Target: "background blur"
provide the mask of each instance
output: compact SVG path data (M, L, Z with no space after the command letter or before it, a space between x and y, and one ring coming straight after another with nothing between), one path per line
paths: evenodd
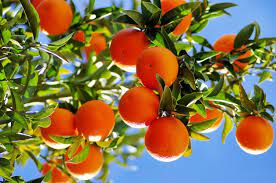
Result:
M187 158L181 158L180 160L170 163L162 163L157 161L150 157L146 151L141 158L130 161L133 166L128 169L119 167L118 165L110 165L110 179L116 183L147 183L151 182L162 183L168 182L179 183L242 183L261 183L275 183L276 177L276 144L267 153L257 156L248 155L239 148L235 140L235 134L233 130L227 139L225 146L221 142L221 135L222 127L217 131L210 135L212 141L206 142L192 141L193 153L191 157ZM275 13L276 1L272 0L212 0L211 3L228 2L237 3L238 7L232 8L228 11L233 15L231 17L225 16L212 20L204 31L199 34L206 37L212 43L218 38L224 34L232 33L236 33L246 25L254 21L258 22L262 29L262 33L261 37L276 37ZM26 181L34 178L40 177L40 174L32 161L29 161L25 167L17 167L15 175L22 175ZM260 85L267 94L268 99L272 104L276 106L276 82L265 82ZM245 86L248 92L252 91L254 83L258 81L256 77L249 77L245 79ZM100 7L109 6L114 1L108 0L96 0L96 7ZM129 9L131 5L129 0L116 1L115 3L122 2L125 8ZM87 2L84 0L77 0L80 9Z

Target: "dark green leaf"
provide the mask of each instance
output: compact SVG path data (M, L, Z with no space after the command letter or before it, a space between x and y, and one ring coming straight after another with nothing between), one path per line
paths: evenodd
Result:
M169 88L166 86L162 95L160 102L160 106L159 108L165 111L169 111L170 112L174 110L173 100L172 95L170 88Z
M209 11L211 12L225 10L225 9L237 6L237 4L231 3L217 3L219 4L215 4L211 6Z
M215 119L208 120L198 123L189 123L189 125L191 129L192 130L196 132L201 132L206 130L213 126L216 122L217 122L218 118L213 118Z
M133 10L124 10L123 12L132 19L135 23L141 27L145 26L144 25L144 22L143 15L137 11Z
M180 104L188 107L192 105L197 102L201 97L202 99L203 93L195 92L193 93L187 94L181 98L178 102L178 104Z
M39 16L32 4L28 1L30 0L20 0L20 4L21 3L23 7L25 12L28 19L28 21L32 30L34 39L36 40L38 36L39 31L39 27L40 21Z
M221 77L218 83L214 88L210 94L209 93L208 97L212 97L218 95L221 90L222 90L224 83L224 75L222 76Z
M235 39L234 47L237 49L242 47L242 46L247 44L249 40L249 39L253 33L255 25L254 24L250 24L248 25L241 30L238 34Z

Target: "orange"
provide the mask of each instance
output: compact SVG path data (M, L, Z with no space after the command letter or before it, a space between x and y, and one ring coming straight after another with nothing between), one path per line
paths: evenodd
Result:
M160 161L169 162L176 160L181 157L187 148L189 144L189 134L185 126L181 121L176 118L172 117L163 117L165 118L160 118L153 121L149 127L146 133L145 138L145 145L150 155L154 158Z
M65 161L66 160L67 161L65 164L66 167L70 174L74 177L80 180L87 180L91 179L97 175L100 172L104 162L103 153L102 153L100 148L94 145L90 145L90 150L88 155L86 159L83 161L79 163L70 163L68 160L70 159L66 153ZM79 153L81 152L82 148L80 145L74 156L72 157L74 157Z
M250 154L256 155L261 154L269 150L273 143L274 139L274 131L272 125L266 120L260 117L255 116L251 116L244 118L239 124L236 133L236 138L237 142L241 148L241 149Z
M168 87L172 85L175 80L177 79L178 71L178 62L176 56L169 50L165 48L159 47L152 47L154 48L149 48L143 51L138 60L136 70L138 78L139 78L143 85L151 89L156 90L160 89L159 83L158 82L155 75L159 74L164 81L165 83Z
M183 18L183 19L177 26L174 30L173 33L175 35L181 35L185 33L189 28L191 24L192 20L192 13L191 13L184 17ZM174 8L181 5L187 3L183 0L161 0L161 5L162 13L163 15Z
M146 126L146 124L150 122L158 117L159 101L159 99L155 93L149 89L141 86L142 87L135 87L127 91L122 97L119 103L119 112L121 116L125 123L132 127L137 128L142 128Z
M70 177L64 173L56 166L51 164L45 163L43 166L42 170L42 174L45 175L50 171L52 171L51 174L51 178L49 182L52 183L71 183L72 181ZM61 161L56 162L52 161L53 164L57 163L61 163Z
M60 136L75 136L77 135L77 131L74 123L75 119L75 116L69 110L60 108L57 108L50 117L51 121L51 125L47 128L40 128L43 141L50 147L56 149L62 149L66 148L70 146L69 144L61 144L57 142L56 142L49 137L49 135Z
M91 52L95 52L96 55L98 55L107 48L106 38L101 34L99 33L92 33L90 42L90 46L85 47L85 51L87 59L91 58L90 57ZM79 31L74 35L74 39L81 42L85 42L85 37L84 32L80 31Z
M217 118L216 122L209 128L206 130L202 131L202 133L208 133L216 131L220 126L223 118L223 112L220 111L220 110L213 108L215 109L206 109L206 117L201 116L200 114L196 114L192 116L191 117L189 120L190 123L200 123L205 121L210 120Z
M80 134L81 134L85 137L91 141L99 141L105 139L112 131L114 127L115 123L115 118L114 113L110 106L101 101L97 100L93 100L88 102L87 102L80 107L76 114L76 126Z
M35 8L44 0L31 0L31 2Z
M150 42L146 36L144 32L134 29L128 28L130 29L125 29L120 31L113 37L110 48L110 51L112 58L116 64L117 65L121 68L127 71L135 71L135 68L138 58L143 50L149 47Z
M49 35L58 35L63 34L67 32L71 24L73 18L73 14L72 10L70 6L66 1L62 0L43 0L36 8L40 18L40 23L41 29L47 33Z
M236 36L235 34L226 34L228 35L224 35L215 42L214 46L213 46L215 51L224 52L224 53L228 53L234 50L234 44ZM249 57L253 54L252 53L250 50L248 51L242 55L239 56L238 60L234 61L233 65L235 73L236 72L240 72L244 70L248 64L249 63L244 63L237 61L240 59L244 59ZM222 64L218 63L214 65L216 66L214 67L222 67ZM245 49L244 45L240 50ZM217 56L217 60L218 59L222 56L218 55L220 56Z

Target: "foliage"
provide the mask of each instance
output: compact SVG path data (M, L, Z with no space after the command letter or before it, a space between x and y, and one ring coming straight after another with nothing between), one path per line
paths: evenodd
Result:
M23 166L28 159L32 159L41 171L41 161L46 161L65 154L65 150L55 150L48 147L46 152L42 151L46 147L40 137L38 127L49 127L50 121L49 117L57 106L69 109L74 112L86 101L97 99L103 100L112 105L117 117L115 129L111 136L102 142L96 144L104 149L105 162L102 174L98 178L105 182L108 178L108 165L113 162L126 167L130 157L139 157L143 151L144 146L141 140L144 136L145 130L140 130L134 133L128 133L128 128L119 117L117 107L118 99L125 90L137 84L137 79L114 65L107 49L97 56L91 54L90 58L85 58L82 53L82 46L89 44L92 32L103 32L109 42L115 32L127 27L136 27L144 31L150 39L153 46L159 46L168 48L177 55L180 66L178 80L170 87L164 87L161 98L160 111L162 115L177 115L186 126L190 115L196 112L205 115L205 107L215 107L225 112L225 123L222 138L223 143L235 124L242 118L249 115L257 115L272 121L275 113L274 107L266 99L265 92L256 84L254 88L254 96L248 96L243 87L242 82L245 76L254 74L260 77L259 83L272 78L271 72L276 70L275 55L273 51L276 38L260 38L260 28L257 22L253 22L240 30L235 41L235 51L223 55L225 68L221 70L214 69L213 65L219 52L214 51L207 39L199 34L212 18L230 14L225 10L236 5L231 3L210 4L208 0L192 2L177 7L162 16L159 1L142 0L141 5L141 12L137 11L136 0L132 10L123 10L122 7L113 6L94 10L94 0L90 0L83 17L71 1L74 12L74 19L69 31L64 35L48 37L50 41L46 44L39 41L38 37L39 29L39 18L35 9L28 0L12 1L14 0L0 1L0 127L0 175L4 178L3 182L25 182L19 177L12 177L15 163ZM194 14L192 25L185 35L175 38L171 33L183 17L190 13ZM200 124L188 125L190 137L199 140L210 140L206 136L198 133L214 124L214 119ZM234 71L232 64L236 57L250 49L254 54L250 57L239 61L249 63L248 68L243 72L238 73ZM72 144L69 155L73 155L79 145L87 143L83 139L70 137L50 137L59 142ZM85 31L86 43L81 43L72 39L73 34L79 30ZM73 158L70 162L81 162L87 154L87 147L83 152ZM191 155L191 146L184 155ZM246 50L238 50L242 45L246 46ZM160 84L164 83L161 77L157 76ZM35 182L42 181L43 177Z

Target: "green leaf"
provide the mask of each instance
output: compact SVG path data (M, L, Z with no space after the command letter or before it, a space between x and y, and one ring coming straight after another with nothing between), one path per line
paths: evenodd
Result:
M208 97L212 97L218 95L221 90L222 90L224 83L224 75L222 75L218 83L214 88L212 91L208 96Z
M50 181L52 178L52 171L48 171L44 176L42 183L43 182L50 182Z
M87 13L90 13L94 10L95 0L89 0L89 4L87 8Z
M75 33L72 33L70 34L65 37L63 37L63 38L56 41L52 42L48 45L48 49L50 50L54 50L54 51L59 49L61 47L67 44L67 42L71 39L74 34Z
M39 28L40 21L39 16L32 4L28 1L30 0L20 0L21 5L22 3L22 7L23 7L29 22L31 29L33 33L33 36L35 40L38 38Z
M274 122L274 120L273 116L266 112L262 112L260 113L261 117L262 117L272 122Z
M150 2L143 1L141 2L142 8L142 15L144 16L144 20L145 20L147 25L151 27L154 27L159 21L161 17L161 9L155 5Z
M218 118L214 118L214 119L207 120L199 123L189 123L188 125L190 126L191 130L195 131L196 132L201 132L210 128L211 127L217 122Z
M19 113L15 111L13 111L6 114L13 120L13 121L17 123L21 126L26 129L28 129L28 123L24 116L23 116Z
M237 4L231 3L217 3L219 4L215 4L210 7L209 11L211 12L225 10L225 9L237 6Z
M72 144L68 149L68 157L71 159L76 152L80 145L81 145L81 141L78 140Z
M194 90L196 90L196 82L195 77L192 71L188 68L186 64L182 64L181 67L181 71L182 75L180 79L182 79L187 85L188 83L190 87Z
M18 111L18 112L22 112L24 109L24 105L23 105L21 97L15 90L11 89L10 91L11 91L12 100L14 109Z
M124 10L123 12L129 17L138 25L141 27L145 26L144 25L144 22L143 15L137 11L133 10Z
M71 137L59 136L49 135L51 139L57 142L64 144L72 144L76 141L74 140L78 137Z
M262 72L258 74L257 74L260 78L258 83L260 84L261 83L267 80L272 80L272 76L271 72L267 71L264 71Z
M201 36L197 35L193 35L191 38L197 43L208 48L213 49L212 45L209 43L207 39Z
M192 112L197 112L192 108L190 108L183 105L178 105L180 104L176 105L176 109L175 109L177 113L182 114L187 116Z
M206 116L206 109L204 105L202 103L198 102L196 103L192 106L193 110L194 108L198 114L205 118Z
M169 88L166 86L163 93L160 101L160 106L158 107L162 110L170 112L174 110L173 100L172 95L170 88Z
M254 103L250 100L249 99L242 85L240 84L239 88L240 94L240 98L242 106L250 113L256 110L256 107Z
M165 82L157 72L156 77L156 78L159 84L164 91L165 86L166 86Z
M191 138L201 141L209 141L210 139L210 138L204 135L199 133L192 130L191 129L190 134Z
M4 44L8 44L8 42L9 42L11 38L11 34L10 30L6 29L5 28L2 32L2 36L4 43Z
M4 177L6 179L10 180L14 168L11 166L10 161L4 158L0 158L0 176Z
M231 131L232 131L233 127L234 126L231 118L227 115L225 115L225 121L222 133L222 143L225 144L225 142L226 138Z
M76 155L74 157L67 162L74 163L80 163L84 161L88 157L90 150L90 146L89 144L87 145Z
M200 99L202 98L203 94L204 93L195 92L193 93L187 94L184 96L179 100L178 99L178 104L180 104L188 107L194 104Z
M238 34L235 39L234 47L237 49L242 47L242 46L247 44L249 40L249 39L253 33L255 25L254 24L250 24L248 25L241 30Z
M194 56L197 62L200 63L212 58L220 54L220 52L215 51L212 51L208 52L200 52L195 55Z
M165 25L171 22L176 21L180 19L181 19L189 14L201 4L200 2L194 2L190 3L186 3L176 7L169 11L165 14L163 16L161 19L161 25Z
M161 32L160 32L163 38L165 45L165 47L169 49L171 51L176 55L177 53L176 48L174 43L170 38L164 28L165 27L161 27Z
M161 8L161 1L159 0L153 0L153 3L160 8Z
M116 18L112 20L112 22L122 24L126 24L138 26L138 24L132 19L127 15L122 15L118 17L116 17Z

